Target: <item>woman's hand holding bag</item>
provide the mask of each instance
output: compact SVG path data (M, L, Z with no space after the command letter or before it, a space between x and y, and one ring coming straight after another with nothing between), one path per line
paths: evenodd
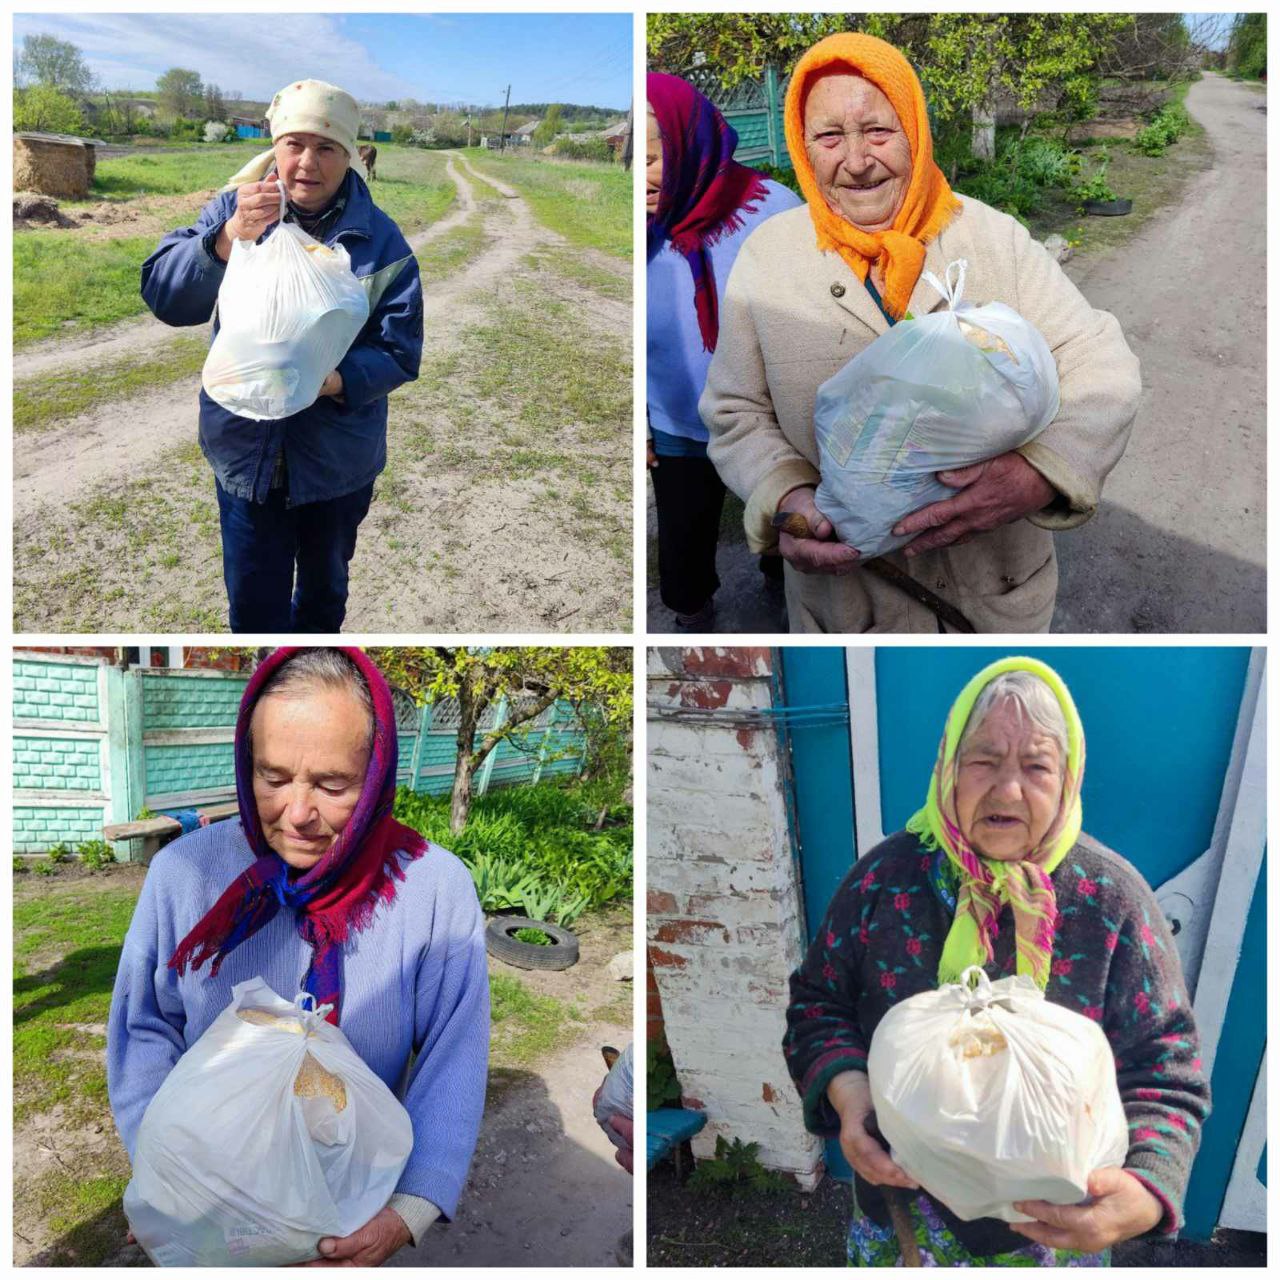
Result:
M1032 1223L1012 1223L1012 1229L1038 1243L1057 1249L1070 1249L1093 1253L1153 1230L1163 1218L1163 1207L1153 1194L1134 1176L1119 1167L1106 1167L1095 1170L1089 1177L1088 1190L1092 1201L1086 1205L1057 1205L1041 1200L1016 1202L1015 1208L1038 1220Z
M845 1157L858 1174L874 1185L899 1187L914 1190L919 1186L893 1160L867 1128L867 1121L873 1111L870 1087L866 1073L854 1070L840 1073L832 1079L827 1088L828 1099L841 1119L840 1144Z

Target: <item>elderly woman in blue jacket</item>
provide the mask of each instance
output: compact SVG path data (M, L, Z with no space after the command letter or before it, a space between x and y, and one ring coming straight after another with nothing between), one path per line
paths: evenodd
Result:
M215 473L232 631L337 633L345 617L350 559L386 455L387 396L396 387L418 376L422 342L422 298L417 260L395 223L375 205L365 183L350 166L357 155L359 108L353 97L337 87L305 79L278 91L267 113L273 146L239 171L192 225L168 234L142 267L142 296L158 319L175 326L206 324L213 312L234 239L261 241L281 219L281 187L287 196L286 218L326 245L342 243L370 298L370 318L337 368L329 374L314 405L287 418L261 423L238 417L200 392L199 444Z

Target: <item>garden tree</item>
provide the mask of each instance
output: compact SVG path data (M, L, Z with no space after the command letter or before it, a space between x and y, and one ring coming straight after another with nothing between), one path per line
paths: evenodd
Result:
M17 78L29 85L39 85L55 89L69 96L86 95L94 86L94 76L85 63L81 51L73 44L46 34L24 36L21 50L16 59Z
M535 719L561 699L574 707L581 724L599 734L608 729L625 734L629 729L634 698L631 649L581 646L569 647L542 646L481 648L435 646L380 649L370 653L388 679L420 703L443 698L456 698L460 716L457 734L457 761L451 800L450 823L454 835L465 827L471 804L474 772L502 741L526 741ZM504 719L476 740L485 710L503 700L507 710Z
M45 132L71 134L81 134L84 130L84 122L80 108L70 97L54 88L38 84L25 89L15 89L13 100L13 127L15 131Z
M157 80L157 89L160 107L168 115L175 118L188 116L199 110L203 95L203 86L199 75L196 71L180 68L170 68Z
M554 140L561 128L561 105L552 103L548 108L545 116L534 131L532 138L533 143L540 147L546 146Z
M1129 15L1125 26L1118 31L1110 49L1099 58L1099 69L1103 74L1131 80L1169 79L1185 72L1193 47L1192 34L1183 14L1138 13ZM1203 15L1210 20L1219 15Z
M226 104L221 89L215 84L207 84L203 86L204 112L207 119L211 121L224 121L228 113Z
M1267 16L1265 12L1237 14L1233 23L1227 49L1226 66L1229 71L1252 78L1260 77L1266 73L1266 32Z

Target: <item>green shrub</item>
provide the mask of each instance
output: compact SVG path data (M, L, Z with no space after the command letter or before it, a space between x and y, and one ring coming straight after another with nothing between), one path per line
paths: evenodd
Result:
M26 857L18 855L13 856L13 869L14 873L24 873L29 869Z
M529 927L517 929L511 936L523 943L540 946L548 946L552 945L550 937L540 929Z
M555 142L554 154L559 157L573 160L612 163L614 159L613 153L605 139L598 138L580 139L560 138Z
M1171 103L1161 108L1147 125L1133 138L1133 146L1141 153L1152 156L1158 156L1190 127L1190 118L1181 103Z
M716 1154L714 1159L700 1161L688 1181L688 1186L704 1190L730 1188L744 1183L756 1191L779 1192L787 1187L787 1179L778 1172L765 1169L758 1161L759 1143L742 1143L740 1138L734 1138L732 1144L728 1143L721 1134L716 1138Z
M47 849L47 857L51 863L60 863L72 861L73 853L70 847L66 843L60 842Z
M57 866L46 859L41 859L36 862L34 866L34 871L38 874L46 876L57 875Z
M998 139L996 158L988 163L971 159L961 165L954 187L963 193L1023 220L1039 211L1044 205L1048 191L1052 189L1068 189L1080 168L1080 154L1051 139L1038 137L1019 138L1016 133L1006 133Z
M80 108L72 98L49 85L39 84L23 89L13 89L13 127L15 131L42 131L77 135L84 132L84 121Z
M673 1060L664 1037L660 1034L649 1039L647 1046L647 1109L655 1110L669 1103L679 1105L682 1095L682 1090L676 1074Z
M115 854L111 845L105 840L98 839L83 842L77 846L77 852L83 865L91 871L100 870L105 866L116 862Z

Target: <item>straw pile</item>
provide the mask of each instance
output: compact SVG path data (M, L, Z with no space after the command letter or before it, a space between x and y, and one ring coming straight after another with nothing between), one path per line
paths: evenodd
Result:
M78 140L51 135L23 133L14 135L13 184L15 191L28 191L65 198L79 198L88 195L95 171L94 147Z

